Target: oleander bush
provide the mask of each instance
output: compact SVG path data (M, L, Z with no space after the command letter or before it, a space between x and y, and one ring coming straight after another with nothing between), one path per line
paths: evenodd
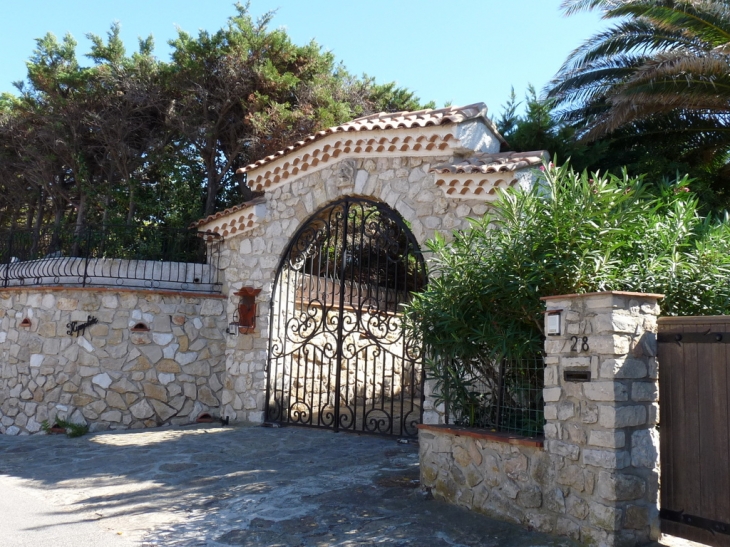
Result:
M472 219L470 229L454 233L451 242L438 235L426 245L431 252L429 284L425 290L416 294L406 311L407 328L425 344L429 376L436 380L439 396L453 420L464 425L503 428L503 423L495 423L495 410L484 411L485 406L494 405L497 363L508 362L507 377L517 377L516 386L503 386L507 405L530 404L538 412L543 404L533 396L525 403L526 388L538 395L541 385L525 386L525 377L533 384L542 382L542 374L521 374L519 368L543 351L543 296L617 290L665 294L660 303L663 315L709 315L730 313L730 219L702 216L689 179L649 186L639 177L577 173L567 163L561 166L544 165L532 188L505 191L489 213L480 219Z

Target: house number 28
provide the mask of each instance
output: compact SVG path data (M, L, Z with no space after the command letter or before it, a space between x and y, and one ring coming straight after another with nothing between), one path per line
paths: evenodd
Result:
M576 336L572 336L570 340L572 342L570 350L573 352L578 351L578 346L579 342L581 343L580 350L581 351L585 352L589 351L588 338L587 336L583 336L581 340Z

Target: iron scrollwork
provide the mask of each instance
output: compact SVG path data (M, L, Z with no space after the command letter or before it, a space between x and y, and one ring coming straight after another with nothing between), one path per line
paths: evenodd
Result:
M307 221L293 237L283 257L275 280L272 303L267 392L267 420L293 424L401 436L416 436L422 413L423 381L422 360L419 342L405 337L400 307L427 284L425 264L415 238L397 213L384 204L361 198L345 198L322 209Z

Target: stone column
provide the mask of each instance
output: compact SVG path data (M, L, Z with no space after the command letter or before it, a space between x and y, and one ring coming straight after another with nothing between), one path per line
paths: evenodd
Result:
M640 545L658 537L659 442L656 427L658 416L658 394L656 356L656 337L660 295L619 292L546 297L546 334L549 315L560 315L560 334L548 335L545 344L545 447L554 463L555 489L549 494L559 514L555 531L589 544L612 546Z

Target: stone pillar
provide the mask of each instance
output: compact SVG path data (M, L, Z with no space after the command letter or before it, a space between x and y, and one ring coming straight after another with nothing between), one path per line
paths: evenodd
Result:
M658 394L656 356L656 337L660 295L619 292L605 292L588 294L546 297L546 332L550 315L560 315L559 334L547 335L545 345L545 447L554 463L555 489L548 496L557 501L558 515L555 532L572 536L584 543L609 546L639 545L659 537L658 497L659 479L659 445L656 427L658 416Z

